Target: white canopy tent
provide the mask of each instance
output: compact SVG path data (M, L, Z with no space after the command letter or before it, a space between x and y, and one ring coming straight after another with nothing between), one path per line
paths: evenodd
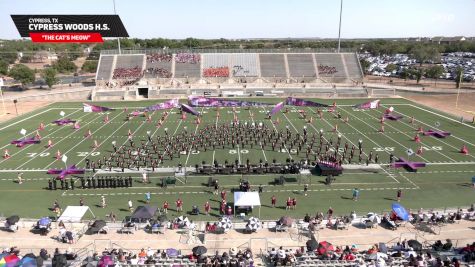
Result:
M259 206L259 218L260 216L260 209L261 205L259 193L257 192L241 192L237 191L239 192L234 192L234 215L237 215L235 214L236 210L236 207L250 206L250 207L254 208L254 206Z
M67 206L63 213L61 215L58 220L59 221L74 223L81 222L82 219L88 210L92 215L94 219L96 217L95 216L92 212L88 206Z

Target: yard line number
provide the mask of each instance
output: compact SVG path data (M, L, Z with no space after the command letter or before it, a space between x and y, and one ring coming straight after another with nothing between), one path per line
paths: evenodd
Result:
M77 153L77 157L96 156L99 156L100 154L101 153L97 151L95 152L91 152L93 153L87 152L75 152ZM41 153L27 153L27 157L28 157L32 158L37 156L42 157L46 157L50 156L50 152L45 152Z
M385 151L390 152L394 152L395 150L395 148L393 147L374 147L373 150L377 152L383 152ZM429 147L425 146L422 146L422 149L428 151L439 151L443 150L442 146L433 146Z

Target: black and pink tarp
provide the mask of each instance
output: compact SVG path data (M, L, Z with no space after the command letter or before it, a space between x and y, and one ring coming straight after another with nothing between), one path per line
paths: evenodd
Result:
M297 106L316 107L328 107L328 105L320 103L302 99L298 98L288 97L285 102L285 105Z
M63 180L67 177L65 176L76 174L83 174L85 173L85 169L79 169L75 166L77 165L70 165L72 166L69 166L65 169L49 169L47 172L47 174L55 174L59 175L55 178L59 180Z
M211 98L199 96L189 96L188 101L189 99L189 105L192 107L238 107L261 106L268 106L272 104L258 102L246 101L234 100L230 100L219 98Z
M159 110L170 109L175 108L179 106L179 102L178 99L172 99L167 101L150 106L149 106L139 110L141 112L147 112Z
M371 101L360 104L355 105L354 107L358 109L377 109L380 105L380 100L374 100L372 101Z
M27 137L29 138L25 138L16 140L12 140L11 143L12 144L16 145L18 147L22 147L29 144L37 144L41 142L41 140L35 137Z
M86 112L104 112L113 110L113 109L105 107L83 103L83 111Z
M268 116L272 116L281 110L282 110L282 109L284 106L284 102L279 102L281 103L276 104L273 108L268 114Z
M189 113L196 116L200 116L200 113L198 112L190 106L186 104L181 104L181 110L185 112Z

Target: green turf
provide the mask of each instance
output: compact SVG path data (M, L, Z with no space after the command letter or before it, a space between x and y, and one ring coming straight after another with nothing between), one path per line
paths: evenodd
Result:
M409 208L436 208L466 206L475 201L475 191L471 186L471 177L475 175L475 156L458 153L464 143L471 152L475 151L475 125L459 123L457 119L441 112L401 99L384 99L380 110L356 111L350 106L363 100L337 100L338 109L343 117L349 117L349 123L345 124L326 111L322 120L308 107L289 107L289 113L278 113L272 120L279 121L275 128L301 132L305 124L311 134L323 128L325 138L336 140L336 134L331 129L337 124L343 141L356 144L361 138L366 154L371 150L379 155L380 163L388 163L390 151L397 156L405 156L408 148L416 151L419 145L412 140L420 124L426 129L437 127L451 132L452 136L445 139L422 137L422 144L426 149L422 156L412 156L411 160L423 161L431 164L415 173L410 173L402 169L396 171L386 168L373 172L348 170L331 186L323 185L323 177L293 175L294 181L282 186L275 186L272 182L278 175L217 176L221 185L229 190L237 187L240 179L249 179L255 190L261 183L265 188L261 198L262 204L261 218L275 218L288 213L295 217L326 210L332 206L337 214L343 214L353 210L357 212L380 211L388 210L395 197L397 188L403 188L402 204ZM146 132L151 131L154 136L163 135L166 127L169 133L180 134L186 126L189 133L209 124L230 123L233 118L232 110L223 108L217 121L215 108L196 108L203 113L202 124L196 125L191 115L183 122L177 110L173 110L160 129L155 126L163 111L153 112L151 124L142 117L135 117L129 123L124 120L123 107L145 107L158 101L136 102L104 102L95 104L118 108L109 113L110 124L103 124L104 114L82 112L82 103L56 103L0 124L0 145L2 150L8 149L13 158L0 161L0 213L6 216L15 213L25 217L37 217L54 214L48 209L56 198L63 207L80 203L78 198L83 197L96 215L103 217L112 211L121 218L128 214L126 201L133 200L136 206L143 204L144 194L149 191L153 193L152 204L161 206L166 199L172 206L171 216L175 216L174 203L179 196L183 199L185 211L195 204L201 207L209 200L213 208L212 216L218 216L219 197L211 193L212 189L206 187L208 176L189 175L175 186L163 189L156 185L164 174L151 174L152 184L140 184L140 173L132 174L135 180L133 188L62 191L49 191L45 189L50 176L43 170L64 167L64 163L54 158L57 149L68 156L68 163L84 167L86 158L95 159L106 157L112 152L111 142L115 141L120 145L127 141L127 132L131 130L136 141L146 140ZM290 157L300 160L304 155L246 147L236 148L227 147L213 151L201 151L163 162L163 167L176 166L180 163L190 169L203 161L210 163L215 159L222 163L226 160L257 163L261 159L270 162L274 159L281 162ZM40 133L43 139L41 144L17 148L8 143L13 139L20 138L19 130L25 128L32 137L41 121L48 126ZM273 127L265 117L270 108L237 109L240 122L261 122ZM379 119L386 108L392 105L405 117L399 122L386 121L384 134L379 133ZM75 132L70 126L57 126L48 123L59 118L62 110L66 112L66 117L80 121L81 129ZM296 210L286 211L283 206L287 197L297 197L298 205ZM298 116L300 108L315 118L310 125ZM362 189L359 201L351 201L351 191L353 187ZM24 172L25 183L21 185L14 182L18 172ZM108 207L104 209L99 207L101 194L107 197ZM273 194L278 198L278 208L270 208L270 199ZM301 194L305 182L311 184L308 197ZM56 144L52 149L44 148L49 138ZM92 140L83 137L89 128L93 134ZM97 149L92 148L93 140L97 140L101 146ZM280 99L262 99L259 101L276 103ZM416 124L409 124L408 116L415 116ZM334 101L316 100L330 104ZM209 220L202 215L195 218Z

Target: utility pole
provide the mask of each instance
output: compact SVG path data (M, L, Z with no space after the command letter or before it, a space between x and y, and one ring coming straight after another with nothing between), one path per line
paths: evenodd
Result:
M121 54L120 38L121 37L117 37L118 49L119 54ZM115 0L113 0L114 14L117 15L116 9Z
M340 53L341 43L341 31L342 17L343 1L344 0L341 0L340 11L339 27L338 40L338 47L337 52Z
M459 71L459 82L457 87L458 87L456 99L455 107L458 108L458 104L459 100L460 91L462 80L463 74L463 70L457 70L458 73Z

